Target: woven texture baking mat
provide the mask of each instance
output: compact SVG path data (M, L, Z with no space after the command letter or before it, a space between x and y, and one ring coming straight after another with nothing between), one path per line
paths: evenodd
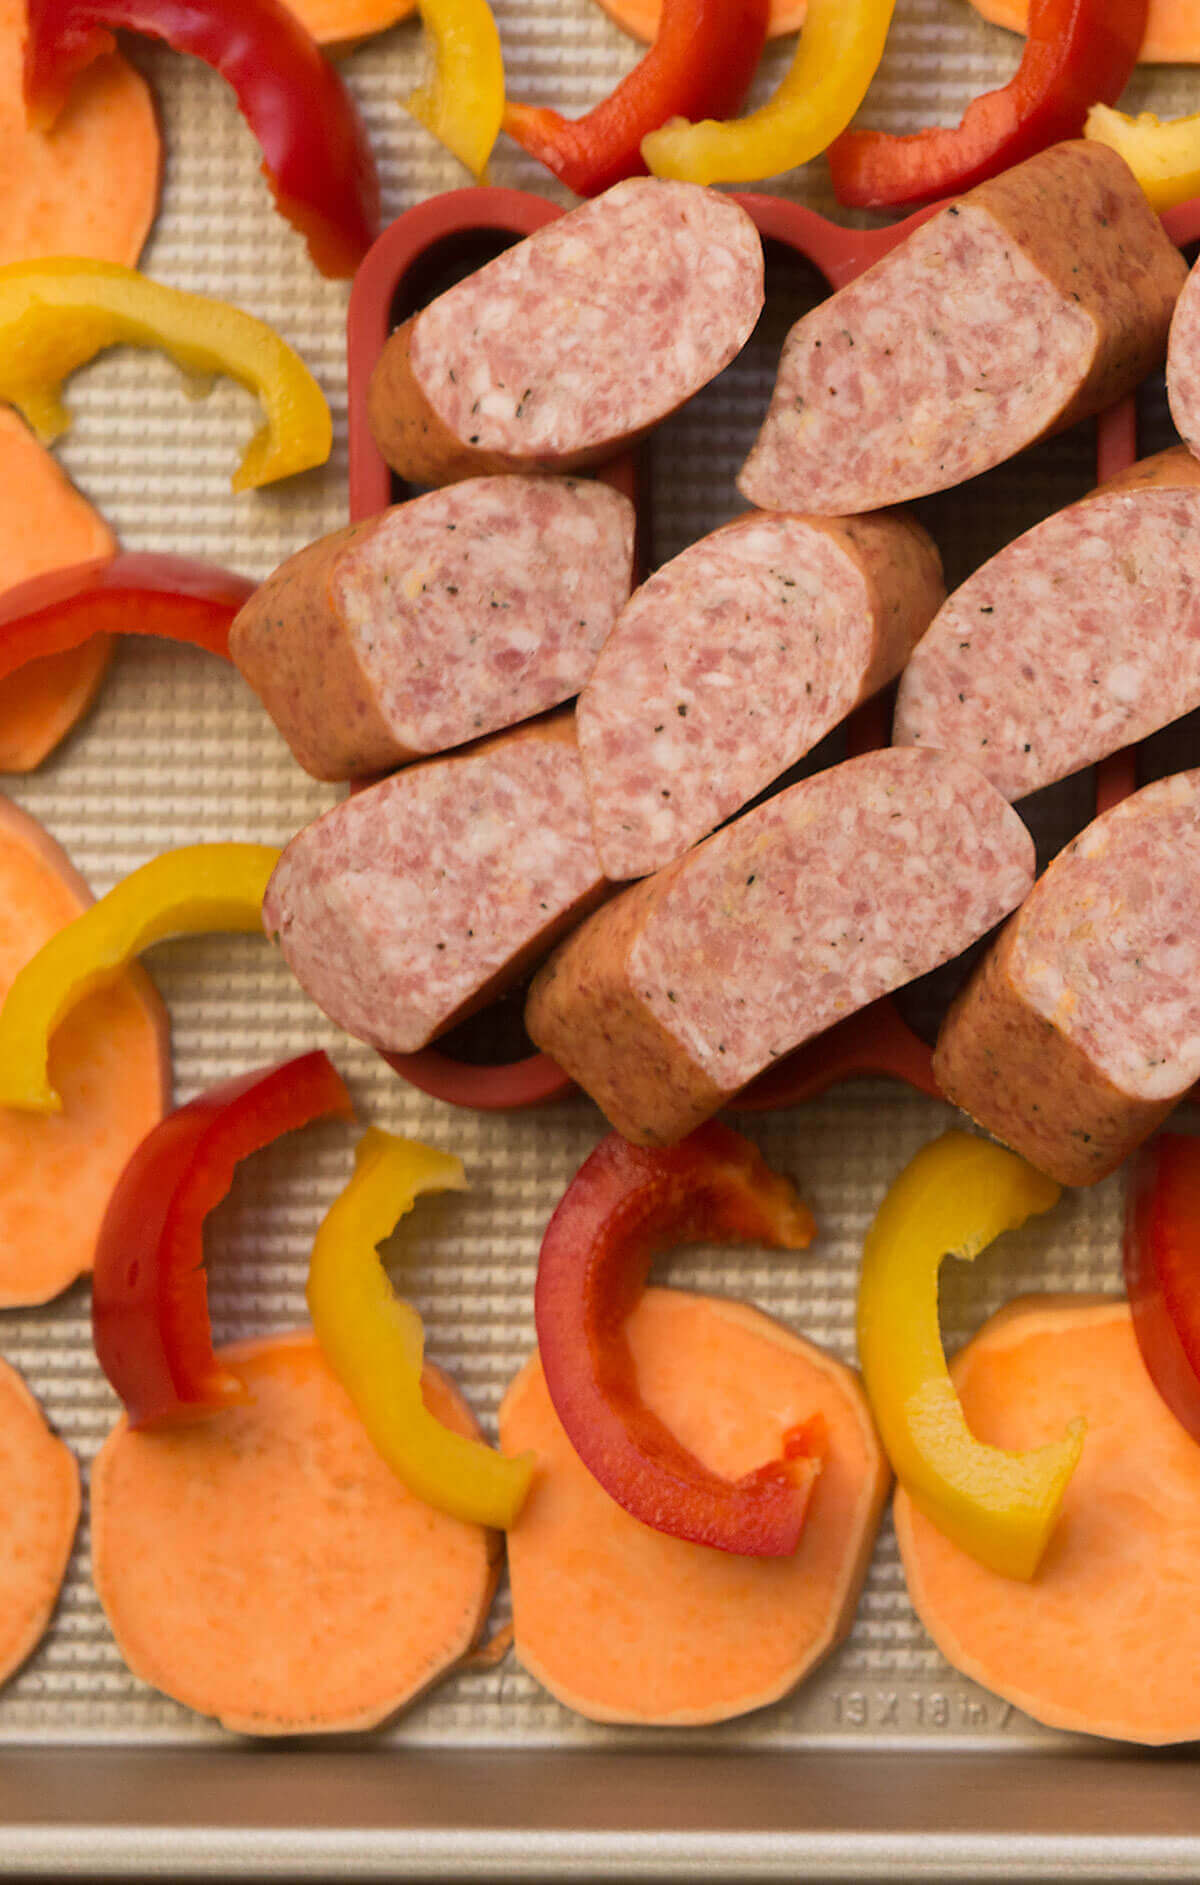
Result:
M267 319L303 352L333 403L337 442L327 470L234 500L227 480L254 421L250 398L226 382L189 404L176 371L156 354L112 352L72 381L73 431L61 446L62 462L115 526L125 546L207 556L256 577L346 516L344 288L318 279L294 233L272 212L253 143L224 87L201 65L141 46L134 53L160 98L167 154L164 206L144 265L162 280L229 298ZM502 1390L532 1344L531 1288L541 1229L564 1184L602 1133L600 1118L585 1101L503 1118L456 1111L420 1095L324 1022L263 943L241 938L181 942L155 950L149 966L171 1012L177 1100L234 1073L323 1044L349 1078L363 1117L456 1150L468 1166L470 1193L418 1212L396 1253L395 1278L426 1318L431 1356L453 1371L489 1430ZM162 848L208 838L284 840L335 796L303 775L237 675L194 651L134 640L121 647L95 712L43 770L10 788L65 846L98 892ZM746 1122L770 1159L796 1175L820 1222L820 1240L801 1259L692 1252L662 1267L671 1280L746 1297L850 1359L856 1260L865 1228L888 1182L922 1143L951 1121L951 1110L880 1082L839 1090L798 1112ZM787 1748L852 1740L999 1746L1064 1743L948 1671L911 1614L886 1522L851 1639L811 1682L784 1704L718 1730L689 1732L688 1742ZM242 1171L208 1231L210 1294L219 1339L292 1326L303 1320L303 1279L312 1230L349 1171L350 1129L323 1125L262 1154ZM220 1741L219 1730L136 1683L119 1658L87 1579L87 1518L52 1632L0 1699L0 1741ZM656 562L740 508L731 479L767 399L780 336L814 288L781 275L760 336L745 358L659 435L652 448ZM1018 43L953 0L902 0L868 118L893 130L957 117L966 99L1012 72ZM968 1273L944 1275L946 1333L952 1344L1018 1290L1117 1287L1118 1180L1066 1200L1050 1222L1010 1238ZM637 52L589 0L496 0L512 94L581 112L632 64ZM591 1727L557 1706L512 1662L453 1678L384 1733L398 1743L463 1746L671 1740ZM1093 439L1084 427L1011 469L924 506L956 581L1001 542L1093 483ZM116 1405L90 1354L87 1286L82 1284L47 1309L0 1316L0 1353L21 1370L86 1467L113 1420ZM410 23L349 55L344 69L370 120L389 217L465 177L399 106L423 68L418 28ZM1169 114L1193 108L1200 80L1161 69L1138 73L1128 100ZM566 197L529 158L502 139L490 179ZM1053 849L1088 812L1077 786L1043 807L1044 841ZM826 169L819 163L771 187L832 212ZM1150 396L1146 447L1165 443L1161 402ZM790 47L772 49L760 90L783 68Z

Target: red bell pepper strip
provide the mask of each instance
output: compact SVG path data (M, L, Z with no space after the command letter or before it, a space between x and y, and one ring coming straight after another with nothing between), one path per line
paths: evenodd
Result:
M220 1368L213 1346L203 1262L202 1227L205 1217L228 1192L238 1162L288 1132L324 1116L353 1117L352 1101L339 1075L324 1053L316 1051L269 1069L256 1071L213 1088L167 1116L139 1145L121 1176L109 1204L98 1240L93 1279L93 1338L100 1365L123 1402L132 1427L159 1425L205 1415L246 1398L241 1380Z
M156 38L207 63L227 80L263 152L263 168L281 213L304 234L314 263L325 276L350 277L379 230L379 182L364 123L345 83L283 0L29 0L23 90L31 122L47 130L60 113L77 73L114 48L113 29L123 28Z
M1139 1149L1130 1163L1124 1236L1124 1270L1136 1335L1144 1362L1161 1396L1193 1438L1200 1442L1200 1139L1162 1133Z
M640 152L642 138L676 115L689 119L728 118L740 110L766 41L770 0L663 0L658 34L651 48L611 95L578 120L567 119L553 109L508 103L502 128L579 196L593 197L625 178L647 173Z
M729 1552L760 1556L789 1556L797 1547L820 1462L821 1436L810 1423L781 1436L781 1455L734 1483L705 1468L642 1401L623 1325L642 1293L654 1253L677 1242L758 1243L790 1249L807 1248L816 1227L788 1180L771 1171L750 1141L714 1121L670 1149L637 1148L610 1133L577 1172L550 1221L541 1248L535 1294L535 1314L540 1358L548 1390L562 1426L582 1462L615 1501L652 1529Z
M188 642L229 660L229 628L236 614L254 591L255 584L214 565L162 553L121 554L46 572L0 593L0 680L31 661L78 647L96 635L127 633L156 636Z
M1134 71L1146 23L1149 0L1031 0L1025 49L1017 72L1007 86L973 99L958 127L931 127L905 136L850 129L833 142L828 153L833 187L838 200L845 206L872 207L915 204L961 193L1059 141L1081 135L1088 110L1094 103L1114 104Z

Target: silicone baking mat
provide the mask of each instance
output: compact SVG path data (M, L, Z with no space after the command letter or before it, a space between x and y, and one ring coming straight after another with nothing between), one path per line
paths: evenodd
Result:
M269 320L303 352L333 403L337 443L326 470L235 500L227 480L254 420L250 398L226 382L189 404L176 371L156 354L114 352L74 378L63 463L131 547L205 555L255 577L346 517L344 287L319 280L292 231L272 212L253 143L222 83L197 64L139 45L132 50L160 98L167 153L163 208L144 265L162 280L229 298ZM532 1345L531 1288L541 1230L564 1184L603 1132L599 1115L582 1099L521 1115L472 1115L423 1097L323 1021L262 941L222 938L161 946L148 963L171 1012L177 1100L223 1077L323 1044L350 1080L362 1117L458 1151L469 1169L470 1194L419 1210L395 1252L394 1277L426 1318L431 1355L454 1373L490 1431L502 1389ZM8 788L66 847L98 892L160 849L205 838L284 840L335 797L301 773L237 674L186 648L131 641L121 648L95 711L43 769ZM912 1616L886 1521L850 1640L809 1683L781 1705L720 1728L676 1736L596 1728L558 1707L514 1662L453 1677L382 1734L397 1743L450 1746L709 1743L775 1748L855 1743L989 1747L1064 1744L947 1669ZM856 1260L864 1230L888 1182L922 1143L952 1121L951 1109L884 1083L862 1083L795 1111L745 1122L770 1159L796 1175L821 1225L818 1242L801 1258L690 1252L661 1267L669 1280L745 1297L851 1359ZM294 1325L303 1319L303 1278L313 1228L349 1172L350 1128L323 1125L248 1163L208 1229L210 1295L219 1339ZM86 1509L71 1572L49 1637L0 1698L0 1741L192 1744L229 1737L133 1680L118 1656L88 1581ZM747 355L653 441L654 561L662 561L740 507L731 479L766 402L781 334L819 285L777 270L765 322ZM1012 72L1018 43L955 0L902 0L867 116L888 129L957 118L966 99ZM1117 1287L1120 1179L1066 1199L1050 1221L1008 1239L967 1274L944 1271L945 1327L951 1344L1018 1290ZM578 113L610 86L638 54L590 0L496 0L512 94ZM921 507L957 581L997 544L1094 482L1093 428L1080 428L1015 467ZM44 1309L0 1316L0 1353L21 1370L87 1468L117 1406L91 1357L86 1284ZM411 22L348 55L344 69L365 110L382 171L386 217L467 179L399 104L423 70L419 31ZM1170 113L1189 109L1197 84L1189 72L1141 71L1125 102ZM502 139L489 178L565 199L564 191ZM1086 815L1087 787L1058 791L1040 816L1051 849ZM767 186L836 213L823 164ZM1167 441L1160 401L1152 400L1150 449ZM790 53L774 47L759 86L765 92Z

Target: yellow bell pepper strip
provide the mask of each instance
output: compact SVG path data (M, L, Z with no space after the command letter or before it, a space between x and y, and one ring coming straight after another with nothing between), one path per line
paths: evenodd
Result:
M1154 113L1144 112L1133 117L1111 107L1097 103L1088 112L1084 137L1108 145L1123 158L1135 175L1152 208L1161 212L1200 194L1200 113L1162 122Z
M802 165L821 153L845 129L860 106L880 62L894 8L894 0L811 0L793 62L776 91L758 110L731 122L673 120L641 140L642 157L653 175L701 184L756 181Z
M311 1253L306 1296L315 1332L326 1359L351 1398L377 1451L408 1489L432 1507L466 1521L501 1528L513 1524L525 1499L535 1461L530 1453L510 1458L441 1424L426 1408L421 1391L425 1333L418 1312L395 1295L376 1249L423 1192L465 1189L464 1167L458 1158L372 1127L357 1145L354 1176L321 1223Z
M921 1150L891 1187L866 1238L858 1302L858 1347L864 1383L885 1447L899 1481L925 1516L963 1550L1002 1575L1029 1580L1037 1570L1083 1445L1085 1421L1072 1421L1062 1439L1023 1453L1011 1453L978 1441L969 1430L947 1368L938 1325L938 1271L944 1253L971 1260L1001 1233L1054 1206L1061 1188L1006 1149L965 1133L950 1131Z
M63 380L103 349L119 344L155 347L167 352L187 374L206 378L220 372L236 380L259 398L267 421L252 439L231 484L240 492L325 463L331 449L332 425L328 403L312 375L294 350L264 322L229 304L163 285L121 264L66 257L0 266L0 398L16 406L45 443L67 430L71 420L60 399Z
M420 12L434 57L434 70L430 83L413 91L405 103L409 112L430 130L477 178L481 178L500 129L505 106L505 80L499 33L487 0L420 0Z
M264 844L213 842L166 851L130 874L78 917L54 934L16 975L0 1012L0 1104L45 1115L62 1111L62 1100L49 1081L49 1040L64 1017L89 994L111 983L140 951L167 937L221 931L260 932L262 898L280 851Z

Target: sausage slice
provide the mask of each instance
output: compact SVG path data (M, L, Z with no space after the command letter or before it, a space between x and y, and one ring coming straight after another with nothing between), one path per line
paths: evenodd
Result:
M894 744L930 746L956 752L979 767L1006 798L1019 799L1143 738L1200 705L1200 463L1178 446L1144 462L1015 539L950 595L914 652L900 682L893 733Z
M1060 853L975 971L946 1016L935 1053L933 1072L949 1098L1032 1163L1065 1185L1087 1185L1102 1178L1157 1127L1200 1075L1200 770L1155 781L1102 815Z
M1177 430L1191 451L1200 456L1200 267L1193 267L1177 303L1171 323L1168 344L1166 380L1169 408Z
M866 1004L960 953L1021 901L1033 879L1033 842L1020 819L979 773L949 755L886 749L856 758L786 789L654 876L627 889L585 923L541 969L530 991L525 1018L529 1035L589 1092L619 1132L638 1144L673 1144L713 1114L771 1061Z
M572 720L566 714L498 737L466 752L407 769L343 801L298 834L287 846L268 886L262 914L297 979L320 1008L348 1033L381 1050L412 1053L504 991L608 889L596 859Z
M797 323L785 342L776 387L763 428L737 482L751 504L843 515L873 509L953 486L1000 463L1043 436L1094 414L1134 388L1163 357L1171 314L1188 271L1125 162L1106 146L1080 141L1056 146L975 189L928 220L892 252Z
M641 178L623 182L515 245L435 300L391 336L377 362L368 395L369 422L381 455L405 478L424 484L441 484L485 472L562 471L600 462L632 442L716 376L745 345L763 305L762 244L750 216L728 197L690 184Z
M640 877L671 861L744 806L899 670L945 595L938 552L919 525L898 513L845 521L753 513L733 521L685 550L639 588L623 611L577 704L577 727L601 863L614 880Z
M327 536L291 557L259 588L239 613L230 632L233 658L304 768L321 780L346 780L445 751L555 707L579 691L631 588L635 512L628 499L604 485L580 479L481 478L415 499Z

